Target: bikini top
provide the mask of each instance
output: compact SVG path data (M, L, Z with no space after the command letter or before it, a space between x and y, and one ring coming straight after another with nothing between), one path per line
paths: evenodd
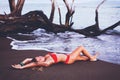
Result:
M48 53L53 59L55 63L58 63L58 59L57 58L56 53ZM67 64L68 64L68 62L70 58L70 56L68 55L66 55L67 57L64 63Z
M53 59L56 64L58 62L57 57L55 53L48 53Z

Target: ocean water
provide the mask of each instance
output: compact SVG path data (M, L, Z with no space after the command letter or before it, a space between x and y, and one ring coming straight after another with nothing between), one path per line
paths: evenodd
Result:
M15 35L18 37L8 37L14 41L11 42L12 48L12 49L19 50L44 50L48 51L64 53L68 54L70 53L76 48L81 45L85 47L91 54L95 54L93 53L98 52L101 54L98 57L98 59L108 62L116 64L120 64L120 25L113 30L109 31L105 34L92 38L85 38L84 35L79 34L74 32L70 32L66 31L65 33L61 33L55 34L51 32L52 33L46 33L46 31L42 29L38 29L34 31L29 34L25 34L19 33ZM73 27L75 29L81 29L94 24L95 22L94 17L95 19L95 10L97 6L100 2L102 0L97 0L93 3L94 2L84 3L75 3L75 13L73 17L74 24ZM120 1L118 0L108 0L100 7L99 12L99 18L100 28L103 29L104 29L120 20ZM51 5L47 3L42 4L32 3L26 3L23 9L22 15L30 11L37 10L43 10L45 14L49 17L51 8ZM66 22L65 21L65 16L66 10L65 5L61 3L59 5L61 9L62 17L62 23ZM59 23L59 17L57 7L56 9L54 19L54 23L60 24ZM7 5L3 4L0 7L4 7L6 9L1 9L2 13L4 11L7 13L9 13L9 9L8 9ZM23 38L21 40L21 37L25 37ZM7 7L7 10L6 8Z

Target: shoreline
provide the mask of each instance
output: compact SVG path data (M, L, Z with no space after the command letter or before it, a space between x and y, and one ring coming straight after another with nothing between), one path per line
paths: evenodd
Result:
M3 37L0 37L0 45L1 43L0 50L0 56L1 60L0 61L0 80L33 80L33 79L36 80L42 79L43 80L81 80L79 79L84 80L120 80L120 75L119 77L120 71L120 65L110 63L102 61L99 60L95 62L83 61L78 61L73 64L69 65L68 65L61 63L56 64L51 66L47 68L43 68L43 71L33 70L30 68L31 69L17 70L12 68L11 65L12 64L17 63L28 57L34 57L40 55L44 55L48 52L47 51L39 50L12 50L10 44L11 40Z
M17 50L43 50L49 52L64 53L68 54L72 52L77 46L82 45L83 45L93 56L95 52L99 52L101 54L98 57L99 60L111 63L120 65L120 61L119 54L120 49L119 46L120 48L119 41L120 43L119 39L119 35L117 38L116 35L106 35L104 34L100 36L98 36L98 39L90 38L82 38L82 40L79 36L80 40L78 40L78 37L74 38L70 37L66 37L68 38L63 40L59 37L54 37L54 39L43 37L45 36L40 37L34 36L31 35L31 36L27 34L28 35L14 35L8 38L12 40L12 41L10 45L12 45L12 49ZM51 34L47 34L50 36L51 36ZM75 34L70 34L73 35L77 35ZM44 39L42 42L42 38ZM63 46L66 45L68 46ZM65 35L67 35L66 33ZM76 41L77 40L79 41ZM116 43L117 42L119 43ZM114 58L115 57L117 58Z

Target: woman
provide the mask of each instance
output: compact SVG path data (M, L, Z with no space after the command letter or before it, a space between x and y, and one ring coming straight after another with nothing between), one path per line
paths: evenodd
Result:
M34 58L28 58L23 61L19 64L12 65L13 68L18 69L22 69L34 67L38 66L42 66L47 67L53 64L60 62L64 62L66 64L71 64L75 62L75 61L82 60L87 61L85 60L96 61L97 59L98 54L93 55L95 56L90 55L90 54L83 46L79 46L79 47L75 49L72 53L68 54L63 54L49 53L44 56L38 56ZM81 52L82 54L83 55L80 54Z

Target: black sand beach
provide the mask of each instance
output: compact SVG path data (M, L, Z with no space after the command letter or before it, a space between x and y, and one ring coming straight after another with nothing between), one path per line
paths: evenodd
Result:
M76 62L74 64L70 65L68 65L61 63L53 65L47 68L43 68L43 71L33 70L30 68L31 69L17 70L12 68L11 65L12 64L17 63L28 57L32 57L40 55L44 55L48 52L44 51L42 51L36 50L38 51L32 50L26 50L22 51L12 50L10 45L11 40L1 37L0 38L0 80L120 80L120 65L104 62L99 60L95 62L91 62L87 61L86 62L82 61Z

